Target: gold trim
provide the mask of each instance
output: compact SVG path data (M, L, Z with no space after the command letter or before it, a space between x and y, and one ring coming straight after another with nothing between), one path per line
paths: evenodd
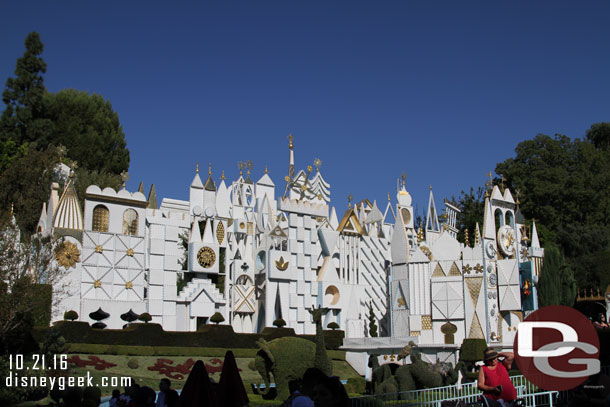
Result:
M102 245L96 245L95 250L96 253L101 253L103 252L103 248Z
M94 288L101 288L102 284L100 280L95 280L93 286L94 284Z
M405 307L406 309L406 302L404 296L402 296L398 298L397 303L398 301L398 306L401 307Z
M131 281L129 281L125 283L125 288L128 289L133 289L133 282Z
M134 255L134 250L131 248L129 248L126 253L127 256L133 257Z
M432 328L432 322L431 315L423 315L422 314L421 319L422 330L431 330Z

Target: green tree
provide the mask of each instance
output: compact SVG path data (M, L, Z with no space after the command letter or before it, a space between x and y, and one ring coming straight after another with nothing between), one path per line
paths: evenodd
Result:
M485 191L483 187L479 187L475 190L472 186L468 192L462 190L458 200L454 196L450 201L452 204L458 207L461 211L457 216L457 226L459 230L458 235L458 241L465 244L465 230L469 230L469 239L471 246L474 241L474 234L477 222L478 222L481 228L483 224L484 205L485 201L484 196Z
M369 321L369 336L372 337L377 337L378 335L378 329L375 314L373 308L372 303L373 302L369 303L369 313L368 317Z
M46 72L47 65L40 56L43 51L43 46L38 33L32 32L26 37L25 44L26 49L22 57L17 60L15 71L16 77L7 79L5 89L2 95L3 102L7 105L0 119L0 141L13 140L17 146L27 142L39 144L46 148L48 144L48 136L51 123L44 115L44 107L43 98L46 91L43 82L42 74Z
M52 124L49 140L52 144L67 146L67 156L72 160L77 161L80 168L85 170L118 175L129 168L129 152L126 146L125 135L116 112L112 108L111 104L99 95L67 88L56 93L46 93L44 97L45 114Z
M585 135L586 139L594 144L596 148L601 149L606 149L610 148L610 123L603 122L601 123L597 123L592 125Z
M594 273L594 260L598 253L608 249L610 241L610 161L610 149L603 148L602 134L609 125L602 123L592 126L586 140L572 139L564 135L550 136L539 134L532 140L527 140L518 144L515 157L496 165L496 173L504 176L511 190L520 192L521 210L526 218L535 219L542 245L556 244L564 255L569 267L573 270L580 287L599 287L601 278ZM587 139L597 140L597 145Z
M210 321L216 324L217 325L222 322L226 320L220 312L216 312L210 317Z
M572 306L576 296L576 288L574 276L570 268L566 265L565 261L558 248L552 245L545 248L545 253L537 287L540 306L561 305Z

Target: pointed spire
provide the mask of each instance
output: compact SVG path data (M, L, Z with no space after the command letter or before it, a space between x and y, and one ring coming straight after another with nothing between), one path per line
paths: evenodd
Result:
M338 218L336 214L336 211L334 206L333 205L329 218L329 225L335 230L337 229L339 225Z
M78 230L83 230L83 218L76 191L73 184L74 178L72 175L65 188L59 201L57 210L54 217L53 226L54 228L58 228Z
M144 192L144 185L142 181L140 183L137 191L143 194L144 194L145 190Z
M149 192L147 202L148 200L148 205L147 207L151 209L158 209L158 205L157 201L155 185L151 183L151 187Z
M268 166L266 163L264 173L267 174L268 174Z
M469 236L469 230L466 228L464 232L465 232L465 245L468 247L470 247Z
M409 248L409 243L405 228L405 226L401 215L397 216L396 222L392 236L391 245L391 255L392 263L396 265L403 264L408 262Z
M207 191L211 191L215 192L216 190L216 186L212 178L211 173L212 173L211 168L211 163L209 163L208 176L208 177L205 183L204 188Z
M483 237L487 239L495 239L496 232L495 229L495 222L491 207L490 198L485 198L484 214ZM494 187L497 188L497 186Z
M429 198L428 209L426 219L426 231L431 231L440 232L440 226L437 214L434 197L433 195L432 186L430 186Z
M191 235L189 241L190 242L197 242L195 243L201 242L201 234L199 226L199 222L198 218L193 219L193 224L191 230Z
M200 163L196 162L196 173L199 174L199 164Z
M225 177L224 170L222 170L221 179L221 180L225 180L226 178Z
M212 227L212 220L208 219L205 223L202 241L204 243L213 244L215 243L213 238Z
M537 232L536 224L535 223L535 219L532 223L532 227L531 246L533 248L540 248L540 244Z

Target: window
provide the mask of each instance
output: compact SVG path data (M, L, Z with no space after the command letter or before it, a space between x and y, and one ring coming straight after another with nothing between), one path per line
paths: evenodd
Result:
M138 216L137 212L133 209L128 209L124 211L123 217L122 234L127 235L137 235L138 225Z
M93 211L93 215L92 230L99 232L108 232L109 210L105 206L101 205L97 205Z

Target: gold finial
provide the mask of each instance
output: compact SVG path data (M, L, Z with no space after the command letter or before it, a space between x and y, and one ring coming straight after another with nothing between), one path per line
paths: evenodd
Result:
M406 184L406 180L407 176L406 173L403 172L401 175L402 183L403 188Z
M125 188L126 188L126 182L129 178L129 175L127 171L122 171L120 175L123 182L122 187Z
M312 173L311 172L313 169L314 168L310 165L307 166L308 173Z
M243 176L243 171L246 167L246 164L244 162L240 161L238 163L238 167L240 171L240 176Z
M505 175L501 175L501 186L503 193L505 190L504 182L507 181L505 177L503 176Z
M14 202L11 202L10 213L11 218L13 215L14 217Z
M196 162L196 172L198 175L199 171L199 164L200 163Z
M520 205L520 201L519 197L520 195L520 191L517 189L515 190L517 198L516 201L516 205Z
M294 146L293 144L294 136L293 138L292 133L290 133L288 137L289 143L289 149L291 149L292 150Z
M424 234L420 221L420 224L417 233L417 237L418 243L419 243L423 242L425 238L424 239Z
M391 201L390 193L387 193L387 198L388 202L392 202Z
M222 170L221 179L221 180L225 180L225 177L224 170Z
M210 162L209 164L208 175L211 176L211 170L212 166Z
M351 208L351 202L353 198L353 197L350 193L347 198L348 198L348 208Z
M253 166L253 165L252 161L248 160L247 162L246 160L247 174L249 177L250 173L250 172Z
M57 148L57 152L59 159L60 163L66 155L67 151L67 148L63 145L59 145Z
M318 158L317 157L314 161L314 165L316 168L317 172L319 172L319 170L322 164L322 161Z
M469 247L470 247L469 236L469 231L466 227L465 232L465 245Z
M430 191L432 191L432 185L429 186Z
M265 169L264 173L267 174L268 174L268 165L265 165Z
M70 169L71 167L70 174L70 178L74 178L75 174L75 169L79 168L78 167L77 161L71 161L70 164Z

